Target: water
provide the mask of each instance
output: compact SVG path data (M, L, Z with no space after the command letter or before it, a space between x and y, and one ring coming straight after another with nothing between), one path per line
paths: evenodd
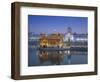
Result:
M87 64L88 62L88 58L87 51L72 51L68 50L64 51L42 51L35 49L37 48L31 47L29 45L28 52L28 66L42 66L57 65L68 65L83 64Z

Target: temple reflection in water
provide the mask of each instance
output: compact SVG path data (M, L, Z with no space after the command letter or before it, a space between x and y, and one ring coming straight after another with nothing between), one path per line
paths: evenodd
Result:
M39 56L41 62L50 61L52 64L59 65L61 61L62 61L64 56L63 57L63 53L58 52L60 51L54 52L49 52L45 51L41 52L41 50Z
M39 57L40 62L43 63L47 61L51 62L53 65L60 65L64 58L64 55L67 55L68 64L72 63L70 62L71 58L71 56L70 51L54 51L52 52L48 51L50 52L46 51L40 51L38 55Z

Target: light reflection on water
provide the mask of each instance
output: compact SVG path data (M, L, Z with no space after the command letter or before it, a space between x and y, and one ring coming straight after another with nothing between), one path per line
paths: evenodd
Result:
M87 52L85 51L68 51L70 50L62 51L44 51L36 50L35 48L29 47L28 50L28 66L41 66L56 65L63 65L78 64L87 64L88 63L88 59Z

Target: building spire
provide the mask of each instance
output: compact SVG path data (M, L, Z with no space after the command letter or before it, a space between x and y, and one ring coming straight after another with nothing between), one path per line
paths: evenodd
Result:
M68 33L72 33L72 28L70 27L68 27L67 30Z

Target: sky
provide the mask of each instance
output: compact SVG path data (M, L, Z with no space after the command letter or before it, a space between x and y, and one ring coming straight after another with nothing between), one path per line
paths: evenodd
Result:
M69 27L73 28L72 29L73 34L74 32L79 33L87 33L88 31L87 32L88 28L88 18L86 17L77 17L63 16L53 16L39 15L28 15L28 31L31 32L35 33L36 34L44 33L48 34L56 32L63 33L67 32L67 28Z

